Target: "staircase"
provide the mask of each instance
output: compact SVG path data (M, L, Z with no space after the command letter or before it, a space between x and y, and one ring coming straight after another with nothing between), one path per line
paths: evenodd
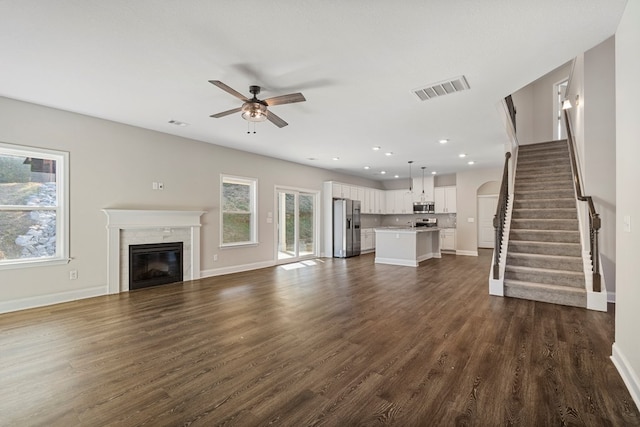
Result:
M579 307L587 307L587 300L574 187L572 177L567 140L519 146L513 204L504 279L504 296L513 297Z

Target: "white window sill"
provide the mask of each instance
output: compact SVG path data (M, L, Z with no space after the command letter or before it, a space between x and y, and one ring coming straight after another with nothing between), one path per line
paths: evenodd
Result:
M0 270L5 270L26 268L39 267L43 267L57 265L63 265L67 264L72 260L69 258L49 258L45 259L39 259L19 260L15 260L4 262L0 262Z
M244 247L255 247L259 245L259 242L244 242L240 243L233 243L221 244L220 247L222 249L241 248Z

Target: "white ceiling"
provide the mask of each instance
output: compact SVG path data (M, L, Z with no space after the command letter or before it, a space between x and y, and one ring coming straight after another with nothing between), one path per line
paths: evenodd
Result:
M627 0L407 0L403 1L361 0L266 0L0 0L0 95L247 151L378 180L408 175L407 161L414 160L414 172L422 166L443 173L501 165L506 137L501 99L614 34ZM249 97L248 85L263 85L262 98L301 91L308 100L303 103L269 107L290 125L281 129L268 122L257 124L255 134L247 135L247 123L238 114L217 119L208 115L241 106L239 100L207 82L218 79ZM465 75L472 89L421 103L411 90L460 75ZM185 128L168 124L169 119L189 123ZM451 140L444 146L437 142L443 137ZM465 160L457 156L462 152L469 154Z

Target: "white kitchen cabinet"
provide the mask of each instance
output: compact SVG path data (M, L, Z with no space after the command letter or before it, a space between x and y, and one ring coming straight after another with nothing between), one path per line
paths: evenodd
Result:
M457 191L455 186L449 186L445 187L436 187L434 190L435 213L456 213L456 203Z
M441 250L450 251L456 251L456 229L441 229L440 232L441 245L440 246Z
M429 202L434 201L434 178L431 174L430 176L424 176L424 195L423 192L423 182L422 177L414 178L413 183L413 198L412 202Z
M349 186L344 186L340 183L333 182L332 185L332 194L333 198L347 198L349 197L344 195L344 187L345 187L350 191L348 187Z
M385 208L386 198L385 191L375 189L374 192L374 213L381 214L385 214L386 212Z
M361 252L369 252L375 250L375 232L373 228L365 228L361 230Z
M408 190L385 190L386 204L386 214L413 214L413 194L409 193L408 194Z

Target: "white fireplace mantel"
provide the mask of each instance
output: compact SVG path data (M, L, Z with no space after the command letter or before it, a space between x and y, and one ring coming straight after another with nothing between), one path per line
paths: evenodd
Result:
M129 290L128 283L123 283L121 271L121 261L122 255L121 241L123 230L139 230L162 229L164 233L170 233L173 228L189 230L188 243L191 249L188 256L184 261L187 265L189 274L185 276L183 280L192 280L200 278L200 230L201 224L200 217L207 211L156 210L140 210L102 209L107 216L108 244L108 293L113 294Z

